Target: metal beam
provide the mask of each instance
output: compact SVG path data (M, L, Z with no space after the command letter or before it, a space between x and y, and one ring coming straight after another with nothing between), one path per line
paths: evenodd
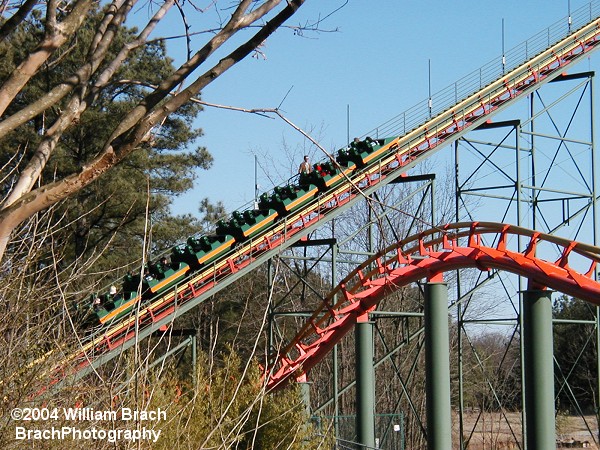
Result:
M556 441L554 399L553 342L551 292L539 290L528 290L524 292L523 311L523 327L525 358L524 362L525 374L526 432L526 450L532 450L552 449L556 447Z
M449 341L448 308L448 289L446 283L436 283L430 282L425 285L425 302L424 306L425 318L426 391L427 431L427 450L446 450L452 448L451 428Z
M375 448L375 375L373 363L373 329L374 323L368 320L368 313L357 318L355 329L356 363L356 426L357 442L362 446L359 448Z

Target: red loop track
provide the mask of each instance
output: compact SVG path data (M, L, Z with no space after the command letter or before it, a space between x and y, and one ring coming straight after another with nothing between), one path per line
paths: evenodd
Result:
M527 277L532 288L550 288L600 306L600 283L594 279L597 265L600 260L600 248L506 224L476 223L447 224L443 229L433 229L405 239L389 247L363 263L341 282L324 300L295 337L280 351L268 376L268 388L274 388L282 385L293 377L302 376L318 363L355 324L358 317L374 309L383 298L402 287L423 279L431 279L444 272L464 268L476 268L483 270L499 269ZM529 241L522 252L516 249L519 238ZM556 260L542 259L539 255L548 254L559 255ZM496 243L485 246L484 241Z

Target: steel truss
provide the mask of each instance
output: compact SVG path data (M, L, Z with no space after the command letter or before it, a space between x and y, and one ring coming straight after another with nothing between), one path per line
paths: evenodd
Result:
M456 220L492 220L513 223L533 229L597 245L597 224L596 160L594 138L594 72L561 76L529 95L526 114L482 125L454 143L456 202ZM486 276L479 274L472 280L466 280L463 274L457 272L456 297L456 317L458 325L458 395L460 448L468 448L475 435L473 426L470 430L465 417L465 385L468 380L463 367L467 351L474 357L495 401L492 409L499 410L513 440L523 449L526 430L515 429L509 422L508 411L498 395L496 383L489 377L472 339L484 327L495 329L502 327L511 344L501 357L500 364L506 364L511 345L519 346L522 368L525 351L521 337L523 302L526 279L494 271ZM580 413L589 432L588 440L598 444L597 424L588 423L569 386L568 375L577 369L576 365L568 368L558 368L556 382L560 390L570 391L574 409ZM496 303L504 308L497 308L492 317L480 318L471 310L494 289ZM598 307L594 307L595 342L600 342ZM522 405L527 393L522 373ZM523 406L522 421L524 425L526 410ZM506 115L518 113L513 107ZM475 424L484 412L480 409ZM523 249L523 243L519 241L518 246Z
M274 268L277 264L292 275L294 282L289 282L289 289L270 301L269 344L272 355L277 353L276 342L281 342L285 337L285 323L298 319L310 317L313 309L295 310L289 306L294 295L299 296L302 303L310 294L318 296L320 301L339 281L339 274L346 273L362 261L389 244L426 228L436 220L432 207L435 201L435 175L426 174L400 178L388 187L386 192L376 192L360 206L349 212L350 216L356 217L358 209L364 222L344 232L340 229L347 218L336 219L328 230L329 236L314 235L293 245L291 251L269 262L269 284L272 290L274 282ZM372 366L375 376L381 380L392 371L403 391L401 395L408 403L419 428L425 433L425 426L407 388L418 366L416 360L423 355L423 328L408 322L412 320L422 321L423 314L422 309L414 311L388 310L384 308L370 313L369 317L378 351ZM349 428L348 417L359 419L353 406L357 379L340 376L342 359L347 358L346 352L335 346L327 363L331 368L328 399L319 398L320 403L312 408L312 414L317 418L328 418L340 442L357 442L357 435L353 434L354 426ZM376 422L378 448L396 448L398 442L404 442L404 435L398 436L399 430L404 431L404 424L393 423L394 417L404 417L399 398L393 411L373 411L372 420ZM417 342L416 354L407 378L403 378L396 356L400 350L410 342ZM397 321L399 329L403 330L403 337L399 342L389 343L380 326L382 321ZM325 277L330 283L326 286L314 286L314 281ZM315 393L316 386L310 382L302 385ZM397 224L400 220L404 222L402 230ZM407 204L412 206L407 216ZM366 383L373 383L375 379L367 379ZM310 403L311 394L304 400ZM384 230L392 235L384 237ZM351 337L348 344L353 346ZM298 381L307 381L304 377Z
M482 124L477 130L464 136L454 145L455 165L455 211L457 220L494 219L501 222L512 222L573 240L597 243L596 184L593 111L593 73L562 76L529 96L527 117ZM473 279L458 271L455 283L456 295L449 306L457 321L458 409L458 424L461 448L468 448L470 443L475 441L475 429L482 416L481 409L469 430L466 424L467 407L464 403L464 353L469 347L478 366L483 369L484 362L474 346L472 332L475 327L512 327L508 334L511 344L520 340L522 300L519 294L525 290L525 281L520 277L516 282L494 270L486 273L479 272ZM423 328L419 327L404 335L404 341L389 345L377 324L382 318L398 320L406 326L410 317L422 317L422 310L400 312L381 309L370 313L380 344L386 350L374 360L373 368L378 370L387 362L391 362L391 371L400 381L402 388L398 401L405 398L424 435L425 427L409 394L409 389L422 349ZM365 225L357 228L343 244L361 236L367 247L366 251L344 251L336 238L334 223L329 240L318 239L302 241L296 245L304 249L314 245L326 249L317 256L306 254L300 257L304 270L295 272L299 283L316 293L318 289L309 287L308 274L317 267L316 261L330 263L331 287L337 284L337 267L342 263L352 264L354 259L342 259L348 255L366 256L374 253L374 229L381 225L381 219L399 205L392 205L379 216L373 217L372 207ZM332 351L332 397L313 409L313 413L333 415L336 436L340 436L337 418L348 414L347 410L340 411L339 399L348 394L354 394L355 380L340 387L338 370L339 356L337 346ZM477 296L480 300L493 285L499 286L506 298L507 311L497 311L483 319L470 317ZM513 440L520 448L524 448L524 431L514 424L503 406L494 381L486 376L485 381ZM418 350L413 359L403 363L410 365L409 377L403 379L394 356L409 342L420 339ZM309 316L307 311L279 311L282 302L272 305L271 349L276 350L273 345L278 324L283 318ZM522 250L532 242L517 234L517 247ZM567 373L558 380L561 389L569 390ZM565 175L554 175L565 171L578 181L564 184ZM501 365L508 360L508 348L499 360ZM386 373L377 372L379 378L390 375L390 368L386 365ZM472 198L485 199L484 207L473 202ZM561 121L567 119L567 125L561 125L556 116L558 108ZM435 203L435 196L431 190L429 207ZM592 432L594 425L588 424L592 440L596 439ZM413 231L418 221L413 219L410 227ZM409 413L396 409L388 413ZM597 325L596 340L600 339ZM355 437L342 436L350 441ZM425 204L423 195L419 205ZM437 223L432 215L430 223ZM399 241L404 235L393 237ZM587 119L581 121L582 113ZM597 313L594 324L599 321Z

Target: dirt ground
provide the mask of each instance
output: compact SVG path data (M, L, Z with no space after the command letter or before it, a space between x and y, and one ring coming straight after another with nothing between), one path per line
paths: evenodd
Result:
M502 413L490 413L480 414L476 411L464 414L464 437L469 440L468 449L473 450L501 450L518 449L516 442L521 442L521 425L522 419L520 413L506 413L503 417ZM557 448L571 448L580 449L584 448L596 450L600 449L598 442L598 426L594 416L565 416L559 415L556 420L557 436ZM459 427L456 419L453 426L454 437L453 442L458 443Z

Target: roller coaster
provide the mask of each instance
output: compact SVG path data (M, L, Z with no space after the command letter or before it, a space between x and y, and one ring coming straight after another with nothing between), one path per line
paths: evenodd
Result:
M505 55L500 66L496 61L390 121L380 128L388 137L370 134L340 149L335 157L317 163L311 176L301 177L262 196L258 208L233 213L231 219L218 224L214 234L194 237L172 250L170 267L153 268L154 281L146 283L138 295L137 286L144 283L141 276L122 282L123 295L118 302L107 302L94 313L98 324L84 341L49 372L41 374L49 388L66 380L81 378L156 331L170 325L174 320L337 216L361 199L406 174L409 169L488 120L494 115L553 80L563 76L564 72L595 50L600 42L600 5L595 1L574 13L568 27L565 22L554 25ZM599 257L596 248L562 240L512 226L491 224L456 224L402 241L359 267L330 295L293 340L277 355L276 364L270 371L269 386L275 388L313 367L352 326L350 318L373 307L388 290L385 280L400 284L431 276L452 267L506 268L535 278L542 285L555 285L565 292L596 303L600 290L591 277ZM563 247L563 257L554 263L536 259L534 251L539 242L552 242ZM506 248L506 237L512 233L530 237L530 245L524 255ZM573 252L590 260L590 270L582 275L569 269L568 258ZM478 235L495 232L499 239L496 247L482 246ZM332 303L333 293L342 293L343 301ZM376 272L364 272L371 263L377 266ZM459 239L466 239L467 245L459 245ZM32 364L48 357L49 353Z
M269 378L269 388L277 388L293 376L297 377L313 368L356 323L356 318L374 309L381 299L402 287L423 279L433 279L442 272L471 267L484 271L500 269L529 278L531 287L550 287L564 293L600 306L600 284L593 279L600 259L600 248L507 224L476 222L452 224L420 233L402 240L371 257L348 275L323 301L294 338L279 352L277 360L278 365ZM555 261L548 261L535 256L543 245L561 248L561 257ZM587 269L583 274L569 266L569 255L577 255L587 261ZM523 253L509 246L508 241L519 236L530 239ZM484 236L497 245L493 246L484 245Z

